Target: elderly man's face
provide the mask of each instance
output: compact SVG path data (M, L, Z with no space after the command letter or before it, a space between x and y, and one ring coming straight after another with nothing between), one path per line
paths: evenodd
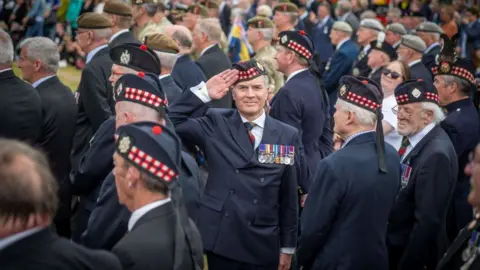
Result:
M268 94L269 90L266 85L264 76L260 76L256 78L249 81L245 81L237 83L234 87L232 94L239 112L245 115L256 115L263 109L266 104Z
M279 27L289 23L290 19L289 15L285 13L277 11L276 11L273 17L273 20L275 24L275 26Z
M356 34L357 36L357 41L360 45L364 46L368 44L371 40L376 32L374 30L368 29L364 27L360 27L357 32Z
M411 52L409 51L411 50L406 47L402 45L400 45L397 50L398 58L398 60L405 62L407 62L410 58Z
M349 119L349 116L350 112L343 110L342 109L338 104L335 104L335 112L333 116L334 120L334 133L338 134L341 137L345 139L347 132L347 123Z
M398 133L402 136L411 136L416 134L422 130L426 126L433 121L433 112L431 111L422 109L422 103L409 103L411 104L398 105L397 110L397 117L398 121L397 128Z
M113 156L114 164L113 174L115 178L115 182L119 200L120 204L124 205L130 209L129 205L131 204L132 196L132 192L129 190L132 188L133 184L131 177L126 166L124 158L119 155L116 151Z
M93 37L93 31L87 30L89 29L83 29L79 28L77 31L77 33L76 37L77 43L82 50L82 51L87 52L88 47L90 44Z
M450 102L449 101L451 96L454 91L452 88L452 84L447 83L444 76L440 75L441 76L435 76L434 81L434 85L437 89L439 95L439 99L440 105L444 106L449 104Z
M377 68L384 64L383 61L384 57L385 57L383 52L378 50L371 50L371 51L368 55L367 65L371 67L372 68Z
M30 83L34 83L34 78L33 78L36 71L40 68L40 64L39 61L30 61L28 58L27 53L25 48L21 50L20 56L17 62L18 66L21 70L22 76L23 79Z
M391 31L386 31L385 41L391 45L393 46L396 43L401 39L401 36L396 34Z

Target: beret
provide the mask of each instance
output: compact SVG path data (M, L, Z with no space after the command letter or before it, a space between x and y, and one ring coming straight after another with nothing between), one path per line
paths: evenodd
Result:
M249 81L263 75L267 75L265 68L260 63L253 59L233 64L232 68L238 70L239 70L239 75L238 79L236 83L244 81Z
M86 12L79 17L77 21L78 27L78 28L87 29L100 29L111 28L112 26L110 20L106 15L98 13L92 12Z
M208 9L204 6L199 4L193 4L189 6L187 12L190 13L197 15L201 15L200 16L205 18L209 17L209 13Z
M285 12L294 13L298 12L298 8L295 4L287 2L283 2L285 3L280 3L275 6L273 10L274 14L276 11L281 12Z
M417 26L416 31L417 32L422 32L435 33L442 34L443 32L442 28L438 25L432 22L424 22Z
M332 29L335 30L343 32L350 34L353 33L353 29L350 24L346 23L348 22L341 21L337 21L332 25Z
M386 31L390 31L394 33L399 35L403 35L407 34L407 32L405 28L402 24L398 23L394 23L387 25L386 30Z
M219 6L217 2L212 0L205 0L207 1L202 1L199 3L209 9L219 9Z
M175 54L179 53L179 48L177 44L173 39L166 35L157 33L158 34L154 34L146 36L144 44L149 48L152 50L160 52L170 53Z
M398 105L402 105L407 104L421 102L431 102L438 105L439 103L439 98L437 90L433 84L425 82L421 78L416 80L408 80L401 83L396 87L394 94Z
M132 16L132 7L127 3L122 1L116 0L111 0L106 3L103 9L103 12L110 14L122 16L128 16L128 17Z
M426 48L426 44L425 43L420 37L412 35L405 35L403 36L402 37L401 42L400 44L416 51L422 53L424 52Z
M359 27L362 27L371 29L377 31L383 31L384 29L383 25L376 19L372 19L366 18L368 19L363 19L360 23Z
M386 36L384 32L380 32L378 35L377 40L373 41L370 43L371 47L372 50L376 50L381 51L388 55L389 56L391 60L393 60L397 58L397 54L395 48L387 42L385 42L385 36Z
M302 30L299 31L294 30L290 31L286 31L280 32L279 37L279 45L283 46L291 50L302 57L308 60L312 59L313 55L315 52L313 42L309 36Z
M137 71L147 72L156 74L160 74L161 63L154 51L150 49L145 45L141 45L134 43L124 43L110 49L109 52L110 57L114 64L122 66L133 69Z
M261 29L268 28L274 28L275 26L273 22L268 18L261 16L257 16L255 17L254 17L249 20L248 19L247 26L249 27Z

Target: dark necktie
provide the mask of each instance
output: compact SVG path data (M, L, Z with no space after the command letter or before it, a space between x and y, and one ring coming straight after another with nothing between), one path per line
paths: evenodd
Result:
M398 151L398 153L401 159L403 157L405 153L407 148L410 144L410 143L407 136L405 136L402 138L402 142L400 147Z
M252 130L255 125L255 123L245 122L244 125L247 130L249 138L249 140L252 145L253 148L255 145L255 137L252 132Z

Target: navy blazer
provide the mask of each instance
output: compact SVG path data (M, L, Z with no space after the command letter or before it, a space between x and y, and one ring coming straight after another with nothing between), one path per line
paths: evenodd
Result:
M426 53L423 54L422 59L422 63L426 66L429 71L431 71L432 68L436 66L436 58L439 53L440 53L441 49L441 45L439 44L435 46Z
M318 85L317 80L310 71L306 70L297 74L287 81L285 84L273 98L271 102L270 116L274 118L298 129L304 148L308 171L299 179L299 184L303 192L308 193L311 182L311 178L315 172L318 161L330 154L333 150L333 133L331 127L328 96L322 85Z
M208 81L200 68L190 57L190 55L184 54L179 57L176 62L173 68L171 75L176 83L183 91L192 87L196 86L203 81Z
M195 118L189 117L196 109L204 106L203 102L190 91L185 91L177 102L171 106L169 114L179 136L185 141L191 142L202 150L209 165L209 174L198 215L197 225L202 236L205 250L241 262L258 265L277 264L281 247L296 247L298 215L297 217L298 204L296 172L294 166L275 164L262 164L257 161L257 155L253 149L238 111L225 109L209 109L203 117ZM295 145L295 154L298 153L299 138L297 130L266 115L262 144Z
M375 135L374 131L355 137L342 148L319 162L317 173L301 217L301 233L297 253L300 264L306 269L367 269L384 270L388 269L388 257L385 239L388 217L400 186L400 176L399 157L397 151L385 142L385 156L387 167L387 173L380 172L378 168Z
M412 79L421 79L429 83L433 84L433 79L431 71L421 62L419 62L410 67L411 75Z
M335 50L335 46L331 43L330 36L331 29L334 22L330 16L324 25L321 25L321 22L313 27L312 35L314 44L320 63L326 63L333 54Z
M427 265L427 269L434 269L437 263L446 250L448 245L445 225L447 208L452 197L458 171L457 159L454 148L447 134L438 124L409 152L402 162L406 166L411 166L411 171L408 178L402 179L402 186L391 212L388 225L387 244L392 251L403 250L402 254L397 260L391 260L391 266L395 265L399 270L422 269Z
M471 99L468 98L459 100L445 106L447 113L445 120L441 124L442 128L446 131L452 142L458 158L458 175L454 195L449 213L449 237L453 240L460 230L467 225L468 222L472 220L473 216L472 206L468 203L467 199L470 189L470 177L464 174L464 169L469 161L469 155L480 141L480 121L478 113Z
M169 75L160 79L160 83L167 98L169 104L173 103L180 96L183 91L176 83L173 78L173 77Z
M359 52L356 44L352 40L348 40L342 44L340 48L336 49L326 66L323 74L323 78L324 84L326 90L329 95L330 106L333 107L335 104L338 97L338 86L341 76L348 75Z

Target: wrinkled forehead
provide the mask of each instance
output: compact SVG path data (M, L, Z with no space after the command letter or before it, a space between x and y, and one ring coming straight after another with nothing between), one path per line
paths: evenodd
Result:
M261 87L264 87L265 85L265 81L264 76L266 75L262 75L251 80L238 82L235 84L233 85L237 88Z

